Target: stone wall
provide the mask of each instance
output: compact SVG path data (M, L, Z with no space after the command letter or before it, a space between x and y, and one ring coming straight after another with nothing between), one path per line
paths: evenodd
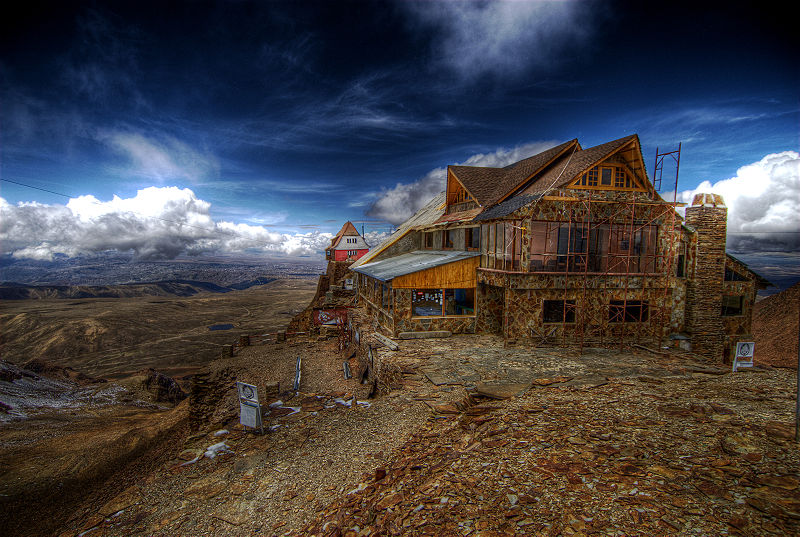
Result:
M476 331L480 333L502 334L503 324L503 316L505 297L504 288L495 284L480 283L477 287L476 294Z
M694 197L693 206L686 208L686 224L695 230L695 236L693 240L694 254L694 264L691 276L687 281L686 327L692 338L692 348L694 352L709 359L722 361L724 353L724 327L721 315L725 258L727 209L721 196L700 194Z
M580 274L564 275L537 273L503 273L479 268L478 275L478 295L479 299L478 330L482 332L501 333L512 339L527 338L538 340L549 334L551 343L569 344L580 343L603 344L635 340L657 345L670 332L662 329L663 321L671 315L675 289L670 288L666 295L660 277L628 276L625 283L622 275L597 275L585 280ZM642 322L610 322L609 306L611 300L648 302L647 319ZM543 309L545 300L565 300L574 302L575 321L570 323L544 323Z

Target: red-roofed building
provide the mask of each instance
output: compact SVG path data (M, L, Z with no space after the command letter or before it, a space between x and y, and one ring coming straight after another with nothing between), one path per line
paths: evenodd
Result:
M325 250L326 254L326 260L333 261L354 261L358 259L369 251L369 246L365 240L352 223L348 221L343 226L339 232L332 238L330 246Z

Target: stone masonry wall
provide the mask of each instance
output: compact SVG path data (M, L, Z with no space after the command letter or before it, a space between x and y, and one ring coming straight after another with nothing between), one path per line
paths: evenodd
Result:
M721 315L725 258L727 207L704 204L702 200L697 204L686 208L686 224L696 230L696 240L693 271L687 282L686 327L692 338L692 348L695 353L710 359L722 361L724 350L724 328ZM721 201L714 205L722 205Z

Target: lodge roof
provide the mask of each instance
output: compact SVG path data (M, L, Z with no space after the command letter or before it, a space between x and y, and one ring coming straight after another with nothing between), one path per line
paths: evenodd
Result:
M541 198L543 194L532 195L530 194L522 194L510 198L496 205L485 210L474 219L474 221L481 221L494 219L504 217L525 206Z
M562 155L558 162L538 178L532 186L525 190L529 194L543 192L555 188L559 188L568 184L577 177L594 166L614 152L633 140L638 140L638 136L634 134L625 137L592 147L575 151L572 155Z
M385 282L397 277L474 257L479 256L480 252L451 250L442 251L432 250L418 250L393 257L365 264L358 267L350 266L351 270Z
M392 235L375 248L373 248L366 254L353 263L350 268L354 269L369 262L414 229L431 224L441 217L444 211L445 197L445 191L438 194L406 221L402 223Z
M574 139L502 168L451 165L447 168L462 184L481 206L489 206L503 199L516 190L537 173L541 172L545 167L556 159L580 146L577 139Z

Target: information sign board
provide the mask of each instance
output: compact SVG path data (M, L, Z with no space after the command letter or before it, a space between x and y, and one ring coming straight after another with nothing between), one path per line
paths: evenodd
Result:
M246 427L259 428L263 431L263 427L261 413L261 408L258 397L258 391L257 386L236 381L237 389L240 401L240 423Z
M738 368L749 367L753 367L754 346L754 342L738 342L736 348L736 353L733 362L733 372L737 371Z
M255 428L262 428L262 422L260 409L260 405L251 403L240 399L240 423L245 426Z

